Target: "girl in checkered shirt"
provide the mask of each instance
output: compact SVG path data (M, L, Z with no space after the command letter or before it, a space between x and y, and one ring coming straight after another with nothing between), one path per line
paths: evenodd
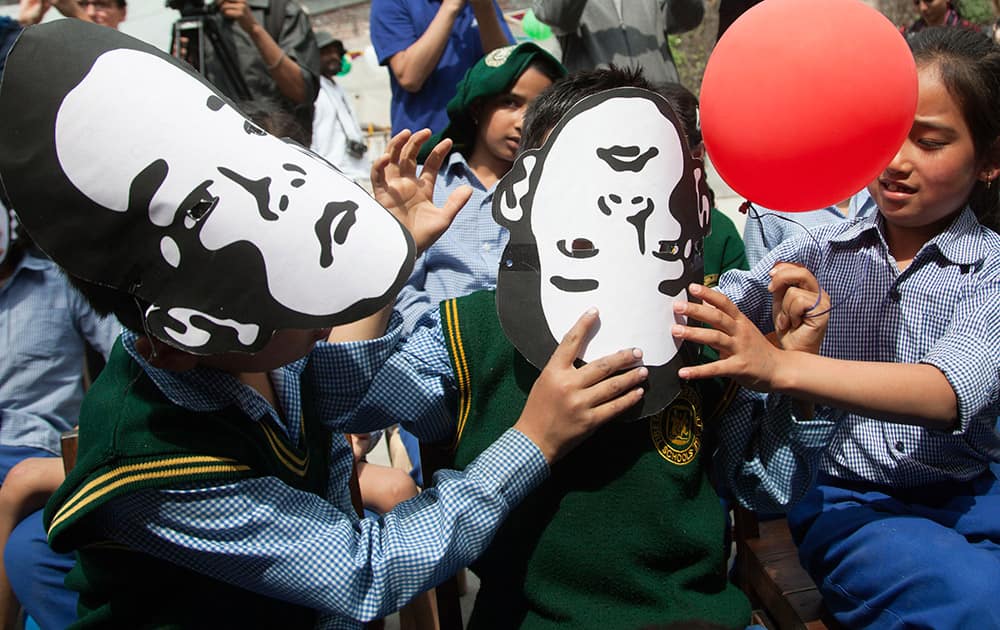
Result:
M716 310L689 303L683 313L712 325L714 330L677 327L675 336L715 346L724 358L715 364L681 370L686 378L731 374L754 388L784 392L844 410L823 459L817 483L788 516L802 560L823 593L829 609L845 627L1000 628L1000 483L990 467L1000 461L1000 438L994 428L1000 405L1000 240L995 231L1000 203L1000 49L984 35L961 29L929 28L910 39L919 77L918 107L911 131L893 160L868 188L880 211L873 216L816 230L812 236L783 242L751 271L725 273L720 283L721 296L699 291ZM820 356L793 353L769 367L743 349L739 340L754 323L766 332L774 329L767 286L771 269L779 261L798 263L812 270L833 303ZM778 338L792 324L778 317ZM766 376L750 382L749 374Z

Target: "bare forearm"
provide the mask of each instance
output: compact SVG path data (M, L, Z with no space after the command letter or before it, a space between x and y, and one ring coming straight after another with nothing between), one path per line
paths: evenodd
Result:
M421 36L408 48L393 55L389 61L390 69L401 87L409 92L418 92L437 65L446 47L450 33L460 9L454 7L449 3L443 2L435 17Z
M488 53L493 50L511 44L503 31L492 0L469 0L479 26L480 38L484 53Z
M889 421L917 425L939 430L952 430L956 425L958 415L957 400L953 389L943 373L932 365L868 362L839 360L801 352L787 352L779 374L774 381L775 389L799 399L840 408L848 411Z
M281 93L288 99L297 104L304 104L308 97L308 92L301 68L295 61L288 57L263 26L256 23L247 31L251 38Z

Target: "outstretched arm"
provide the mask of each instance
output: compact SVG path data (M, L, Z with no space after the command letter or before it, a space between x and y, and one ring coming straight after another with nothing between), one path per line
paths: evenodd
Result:
M678 311L693 319L709 324L713 329L679 326L675 327L675 337L698 343L705 343L720 351L721 358L718 362L681 369L682 378L732 377L741 384L754 390L784 393L795 398L893 422L903 422L940 430L954 430L958 416L957 398L949 381L938 368L927 364L908 364L838 360L813 354L818 349L816 320L803 316L813 302L803 293L794 291L790 294L795 305L785 314L792 333L785 332L788 344L800 343L807 351L796 349L784 350L762 341L763 337L750 321L723 295L695 285L691 294L703 299L705 304L679 304ZM782 323L781 314L776 312L776 324Z

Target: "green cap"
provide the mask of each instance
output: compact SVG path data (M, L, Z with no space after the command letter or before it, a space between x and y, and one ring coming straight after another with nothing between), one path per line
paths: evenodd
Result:
M549 61L561 77L566 75L566 69L551 54L533 42L523 42L518 44L495 49L486 55L468 70L456 87L456 95L446 104L450 123L423 145L418 159L421 163L436 144L445 138L452 138L455 150L465 151L474 136L475 124L470 107L476 100L506 93L534 60L540 56Z

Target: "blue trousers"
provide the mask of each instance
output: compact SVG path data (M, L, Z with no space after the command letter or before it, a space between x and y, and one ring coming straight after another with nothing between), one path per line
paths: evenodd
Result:
M905 490L848 482L821 474L816 486L789 514L789 524L799 549L800 559L823 593L828 609L839 622L850 628L925 628L938 630L973 628L1000 628L1000 484L990 470L970 482L940 484Z
M75 554L58 554L49 548L42 522L42 511L37 511L26 518L15 528L8 541L4 557L7 574L18 600L27 613L42 630L62 630L78 619L76 609L78 594L66 588L62 581L75 564Z
M11 468L12 468L22 460L33 457L53 457L53 454L45 450L31 447L0 445L0 486L2 484Z

